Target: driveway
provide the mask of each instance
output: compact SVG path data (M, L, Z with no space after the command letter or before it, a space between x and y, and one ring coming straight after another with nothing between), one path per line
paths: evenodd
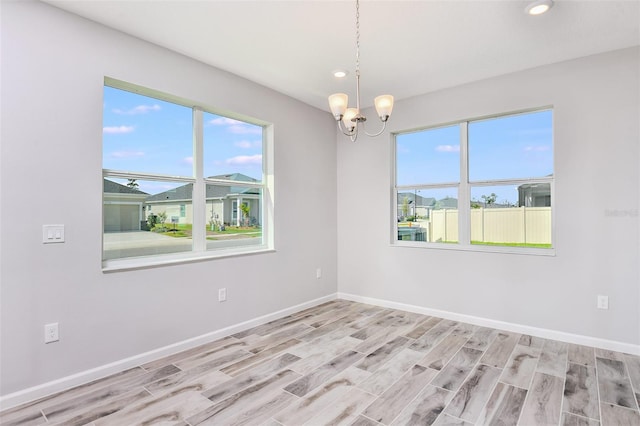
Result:
M154 255L172 253L192 251L192 242L191 238L177 238L146 231L134 231L132 232L122 232L104 233L103 239L104 249L103 260ZM250 245L257 245L261 244L261 238L243 238L239 239L219 240L214 241L207 239L207 250L211 250Z

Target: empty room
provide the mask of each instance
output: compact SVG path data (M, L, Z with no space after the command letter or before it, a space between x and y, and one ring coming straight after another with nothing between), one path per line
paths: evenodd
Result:
M539 0L411 1L342 0L252 1L184 0L0 0L0 425L262 425L266 426L381 425L640 425L640 1Z

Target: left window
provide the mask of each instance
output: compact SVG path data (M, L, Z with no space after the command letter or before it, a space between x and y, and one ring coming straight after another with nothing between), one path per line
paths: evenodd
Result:
M103 241L102 260L104 269L169 262L263 250L269 247L269 219L264 199L270 199L268 181L264 151L268 143L265 133L266 124L238 119L196 106L179 98L111 79L105 79L103 106L103 221Z

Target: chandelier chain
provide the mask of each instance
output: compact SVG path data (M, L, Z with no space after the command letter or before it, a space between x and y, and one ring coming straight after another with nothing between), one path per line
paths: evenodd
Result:
M360 25L359 20L360 16L359 11L359 0L356 0L356 75L359 76L360 72Z

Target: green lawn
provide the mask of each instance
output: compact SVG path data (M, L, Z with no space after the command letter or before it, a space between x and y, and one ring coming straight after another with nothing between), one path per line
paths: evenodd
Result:
M552 248L552 244L545 244L523 243L503 243L491 242L471 241L471 245L479 245L503 247L514 247L537 248ZM459 243L456 241L438 241L438 243L455 244Z
M525 243L499 243L489 242L471 241L471 245L481 245L494 246L515 247L538 248L552 248L552 244L547 244Z
M220 230L212 231L211 232L210 227L207 227L207 235L221 235L236 234L259 233L261 234L261 228L255 227L245 227L227 226L224 231L218 231Z
M211 231L210 226L206 226L206 234L208 239L216 239L210 237L223 236L229 236L241 234L245 234L245 237L258 237L262 235L262 230L258 227L246 227L226 226L224 231ZM162 232L159 234L178 238L191 237L192 235L192 224L165 224L166 232Z

